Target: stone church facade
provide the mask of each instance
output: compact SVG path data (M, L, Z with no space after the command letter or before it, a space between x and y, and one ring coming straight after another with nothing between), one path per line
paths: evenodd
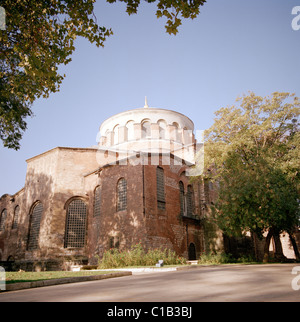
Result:
M193 122L186 116L174 111L148 107L131 110L115 115L103 122L99 132L99 146L91 148L78 148L58 147L27 160L27 170L24 188L13 195L3 195L0 200L0 260L28 261L71 260L80 260L94 265L104 251L113 247L125 249L139 242L147 249L160 247L172 249L179 255L195 260L206 247L201 219L204 215L205 204L212 195L201 183L190 185L187 173L191 164L190 155L194 155L196 143Z
M27 170L24 188L13 195L3 195L0 199L0 260L24 263L47 263L42 269L49 269L49 263L60 264L60 268L68 269L66 262L95 264L107 249L113 248L126 249L139 242L147 249L163 247L173 250L179 255L192 259L199 258L200 254L208 250L223 250L223 238L220 231L202 224L209 214L207 204L212 203L216 195L213 185L200 180L195 183L190 183L189 174L198 144L195 138L193 122L183 114L174 111L149 107L146 103L144 108L138 108L117 114L104 121L100 127L97 147L89 148L78 148L58 147L27 160Z

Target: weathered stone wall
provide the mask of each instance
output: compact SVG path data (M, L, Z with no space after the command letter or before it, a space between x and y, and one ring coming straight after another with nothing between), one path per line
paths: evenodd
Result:
M173 156L169 156L169 165L166 161L166 155L146 156L147 160L140 162L135 158L136 165L122 161L118 165L117 159L123 160L124 156L111 151L96 149L56 148L29 160L24 188L14 195L5 195L0 198L0 213L6 208L7 212L4 228L0 233L0 260L5 261L9 260L22 261L29 267L33 263L41 263L41 269L47 268L47 262L61 263L78 261L96 264L99 257L112 246L112 242L121 249L126 249L139 242L147 249L160 247L173 250L179 255L189 258L194 248L196 259L204 252L223 250L223 236L211 219L209 205L215 202L217 195L217 186L208 182L199 180L193 184L193 215L189 216L180 214L180 199L179 182L182 181L186 195L190 179L185 174L187 166L176 161ZM83 248L64 248L67 209L69 204L74 198L80 198L87 206L87 221L86 242ZM38 249L33 251L27 250L30 215L33 206L38 200L44 205L40 228ZM156 169L158 165L164 170L165 209L159 209L157 201ZM127 181L127 209L117 212L117 184L120 177ZM101 209L100 216L94 216L94 193L97 186L101 188ZM287 234L282 238L285 255L291 259L294 255ZM13 229L13 223L16 206L20 207L18 227ZM256 253L260 255L264 244L253 239ZM299 234L295 236L299 239Z
M140 242L148 249L160 247L175 250L178 255L188 256L188 247L190 243L195 243L198 256L203 250L203 231L199 220L191 218L181 218L180 213L179 180L183 181L187 190L188 178L182 174L187 166L175 165L172 159L170 165L160 165L164 169L165 189L165 197L166 205L165 209L159 209L157 205L156 176L157 164L162 163L162 156L155 165L151 165L151 157L147 160L138 165L116 165L105 167L101 170L98 177L94 174L88 175L85 179L85 186L89 188L89 235L88 240L89 258L94 264L97 257L101 257L104 251L109 248L109 239L115 236L118 240L120 249L129 248L133 244ZM127 182L127 209L122 211L116 211L116 191L117 183L120 178L125 178ZM99 185L101 189L101 214L98 218L93 216L93 201L95 188ZM200 202L195 200L195 213L200 219Z
M25 218L20 210L19 214L19 218L18 227L13 229L13 223L15 210L18 205L23 210L24 198L24 188L17 193L13 196L9 195L5 195L0 198L0 215L5 208L7 212L7 215L4 226L4 230L0 232L0 260L6 261L6 260L24 257L24 243L20 237L24 232L23 223Z
M145 241L145 224L143 210L143 194L142 165L135 166L113 165L104 168L96 179L89 178L90 185L89 196L90 203L89 206L88 243L88 250L90 261L95 262L97 256L102 257L104 251L110 248L110 239L113 238L119 245L120 249L130 248L132 244ZM127 207L125 210L117 211L117 183L123 177L127 183ZM101 205L100 216L94 216L93 206L94 204L94 192L97 185L99 185L101 190Z
M19 192L13 196L5 195L0 200L0 212L6 207L8 216L7 214L4 231L0 233L0 251L2 260L7 260L7 258L30 260L57 257L64 255L74 255L66 253L63 249L63 244L65 229L65 217L66 213L65 206L66 202L75 195L85 198L83 174L98 166L96 155L97 150L87 149L56 148L28 160L27 170L25 184L24 188ZM28 251L27 246L30 221L30 215L32 208L37 201L41 202L43 206L43 212L40 225L39 242L39 246L38 250ZM20 211L18 221L18 229L12 229L14 210L17 205L20 207ZM79 255L83 255L82 250Z
M117 156L102 150L61 148L57 148L29 160L25 186L21 192L15 195L12 202L12 196L4 196L1 200L1 209L7 206L8 214L5 231L1 235L0 243L3 261L9 257L13 259L30 261L46 259L62 259L71 260L88 258L93 264L111 245L111 238L116 238L120 249L130 248L132 244L140 242L144 245L146 249L162 247L174 250L178 254L188 257L188 249L191 242L195 245L197 257L204 250L203 229L199 220L201 216L201 202L197 197L200 193L195 186L193 213L198 216L193 218L181 217L180 209L179 181L183 181L186 193L188 184L188 179L184 174L186 166L174 163L174 158L169 159L170 164L165 165L164 156L149 159L136 165L105 165L106 161L114 162ZM88 211L86 246L80 249L64 248L67 206L74 197L82 199L86 203ZM40 226L39 243L39 249L32 251L27 251L27 244L31 209L36 201L42 202L44 208ZM166 207L162 210L157 207L156 173L157 163L164 169L164 183ZM124 178L127 182L127 210L117 211L116 207L117 199L117 183L120 178ZM101 189L101 216L94 217L94 191L98 185ZM11 229L13 209L18 204L21 209L19 221L19 228L15 232ZM101 165L101 171L97 172Z
M203 247L202 243L203 235L200 221L195 218L186 218L181 216L180 211L180 200L179 181L182 181L186 192L188 184L188 178L183 174L187 166L177 165L172 156L170 160L170 165L165 165L161 156L159 162L164 171L165 187L165 209L158 209L157 204L156 179L156 171L157 165L149 165L145 167L145 213L147 232L147 240L146 244L148 248L152 247L155 248L160 247L172 249L179 255L187 257L189 244L194 243L196 247L196 252L200 253ZM194 206L194 214L199 216L199 209ZM194 204L197 205L196 201Z

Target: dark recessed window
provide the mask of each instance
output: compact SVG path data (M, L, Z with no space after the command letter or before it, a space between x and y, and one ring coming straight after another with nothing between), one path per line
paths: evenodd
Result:
M7 210L5 209L1 212L0 221L0 232L5 230L5 225L7 214Z
M97 186L94 192L94 216L100 216L101 208L101 191L100 186Z
M27 249L30 250L34 250L38 249L39 245L38 245L40 229L40 224L43 211L43 206L41 202L37 202L33 207L31 211L30 218L30 223L28 240L28 244Z
M180 199L180 215L183 216L184 216L185 210L185 200L184 189L184 185L182 181L179 182Z
M125 179L123 178L119 180L117 186L117 211L125 210L127 207L127 183Z
M13 220L12 229L17 229L18 227L18 221L20 209L21 208L17 205L15 208L14 212L14 216Z
M157 205L159 209L165 209L165 198L164 179L164 171L162 168L158 167L157 167L156 171L157 187Z
M109 239L109 248L111 249L116 248L118 249L120 245L120 240L119 236L110 236Z
M188 186L187 197L187 216L192 216L193 214L194 204L193 195L194 197L193 190L193 189L191 185Z
M65 239L65 243L64 248L70 248L74 247L76 248L80 248L84 247L85 243L86 230L87 208L85 202L80 199L74 199L69 205L67 209L66 228Z

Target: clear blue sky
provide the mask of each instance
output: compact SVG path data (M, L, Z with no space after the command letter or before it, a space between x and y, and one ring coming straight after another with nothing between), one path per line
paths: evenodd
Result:
M300 32L292 29L291 22L294 17L291 13L294 6L300 6L300 0L253 0L249 1L235 0L208 0L201 10L201 14L194 20L184 20L177 36L169 36L164 30L165 18L157 19L155 15L156 5L142 2L137 15L127 16L125 4L109 4L102 0L97 0L95 11L99 24L112 28L115 34L106 41L105 48L98 48L83 39L78 39L71 63L61 68L61 72L67 74L59 93L52 94L50 98L37 100L33 107L35 117L28 119L28 128L23 137L20 151L15 151L0 147L0 196L5 193L13 194L24 186L27 164L24 160L58 146L75 147L88 147L96 144L96 137L100 124L111 115L127 110L144 106L144 97L147 95L149 106L170 109L183 113L192 119L197 130L207 129L213 124L214 112L224 106L235 104L236 97L253 90L257 95L266 96L276 91L288 91L300 96Z

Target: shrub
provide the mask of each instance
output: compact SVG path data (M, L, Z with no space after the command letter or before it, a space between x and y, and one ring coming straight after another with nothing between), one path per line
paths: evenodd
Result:
M234 258L231 254L221 253L211 253L205 254L205 253L201 255L199 261L198 259L198 264L214 265L230 263L251 263L255 262L255 259L250 255L244 255L238 258Z
M238 258L238 263L252 263L256 262L256 259L252 256L254 255L248 254L250 255L244 255Z
M141 243L137 243L139 244L134 245L128 250L119 251L118 249L112 249L105 251L102 260L99 260L98 268L102 269L107 268L116 268L132 266L154 266L159 260L163 260L165 265L172 265L185 264L187 259L177 256L175 252L169 249L151 249L146 253Z
M233 258L231 254L219 253L210 253L206 254L202 254L199 259L198 262L198 264L208 264L213 265L229 263L235 263L236 261L237 260Z

